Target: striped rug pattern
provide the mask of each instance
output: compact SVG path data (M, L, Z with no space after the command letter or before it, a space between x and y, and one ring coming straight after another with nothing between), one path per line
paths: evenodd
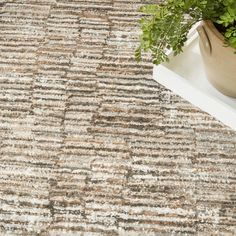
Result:
M81 235L85 236L114 235L150 235L236 235L236 133L185 101L159 85L152 78L152 65L147 55L139 65L135 62L133 54L138 42L139 31L137 22L140 17L138 9L141 5L159 1L149 0L0 0L0 235Z

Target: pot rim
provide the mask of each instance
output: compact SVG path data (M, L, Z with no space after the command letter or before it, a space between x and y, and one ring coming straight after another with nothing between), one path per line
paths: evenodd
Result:
M224 42L225 40L225 38L222 33L220 33L218 29L215 27L214 23L210 20L204 20L203 22L208 28L208 29L212 31L212 32L219 40Z

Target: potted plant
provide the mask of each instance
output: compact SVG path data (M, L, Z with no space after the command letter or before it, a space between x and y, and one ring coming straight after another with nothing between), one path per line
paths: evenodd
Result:
M183 49L184 44L187 40L190 29L198 22L202 22L198 28L200 39L200 47L208 79L220 92L232 97L236 97L236 10L236 0L167 0L165 3L146 5L141 8L141 12L145 14L140 22L142 33L140 37L140 44L135 53L137 61L141 60L142 51L151 52L153 63L158 64L169 60L167 50L165 49L171 49L175 55L179 54Z

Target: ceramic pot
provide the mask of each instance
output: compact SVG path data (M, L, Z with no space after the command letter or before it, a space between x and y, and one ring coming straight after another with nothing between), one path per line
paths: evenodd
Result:
M224 36L219 32L211 21L203 21L201 25L198 28L198 32L200 36L199 44L204 63L205 68L208 79L213 86L222 93L228 96L236 98L236 58L235 49L231 47L226 47L224 43Z

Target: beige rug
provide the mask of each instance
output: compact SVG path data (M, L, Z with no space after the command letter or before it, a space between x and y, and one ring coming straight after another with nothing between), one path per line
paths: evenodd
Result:
M162 87L152 80L152 64L147 60L140 64L135 63L133 53L137 45L139 15L136 10L143 4L157 1L129 0L0 0L0 7L0 235L137 235L236 235L236 133Z

